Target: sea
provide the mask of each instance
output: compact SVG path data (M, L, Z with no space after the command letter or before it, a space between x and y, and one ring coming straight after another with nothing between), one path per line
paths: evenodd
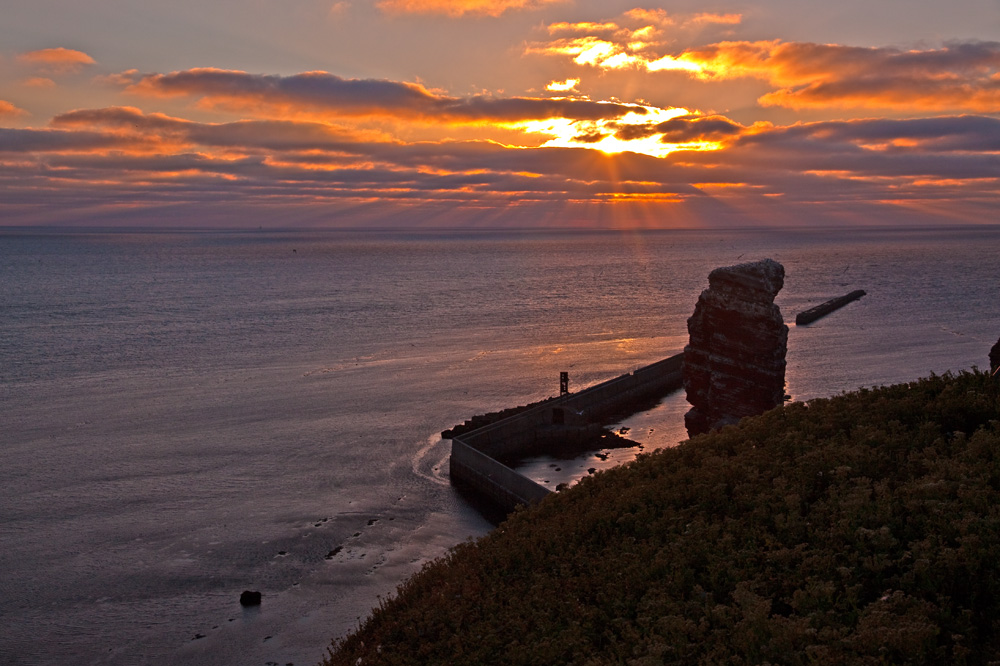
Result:
M713 268L770 257L784 265L787 279L776 300L789 327L786 382L790 400L802 401L988 365L988 353L1000 334L1000 226L971 227L572 231L514 230L143 231L0 228L0 665L99 664L298 665L319 663L331 642L354 628L405 579L455 546L494 528L449 485L447 467L450 443L439 432L472 416L557 395L563 370L575 391L678 353L687 341L686 322ZM685 440L683 391L669 395L654 408L614 424L648 452ZM640 446L561 460L542 457L525 462L525 473L552 486L634 458ZM794 326L796 313L857 288L867 295L809 326ZM238 601L242 590L261 591L261 606L243 608Z

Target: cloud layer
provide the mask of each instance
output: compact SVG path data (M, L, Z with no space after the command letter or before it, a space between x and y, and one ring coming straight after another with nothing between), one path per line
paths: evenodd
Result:
M780 199L786 213L819 207L829 212L839 206L915 208L994 205L1000 186L1000 120L982 116L952 116L927 119L818 122L782 127L762 125L746 127L720 116L682 116L643 129L673 142L723 141L726 148L713 151L675 151L665 159L629 152L606 154L585 148L521 148L488 141L373 141L319 122L284 120L246 120L223 123L202 123L128 107L72 111L55 118L48 129L0 129L0 178L7 210L46 209L71 202L79 210L107 210L122 206L151 209L222 204L254 217L275 206L336 211L359 207L392 216L410 207L450 208L452 215L495 209L510 217L560 211L564 223L582 223L581 210L608 205L667 205L656 217L669 226L671 205L686 209L724 205L760 222L753 213Z
M238 71L203 68L165 74L141 75L133 71L115 77L129 92L143 96L185 96L198 98L203 106L239 112L256 113L281 117L308 116L388 116L435 123L448 122L487 122L508 123L557 117L587 120L619 117L629 113L644 113L637 105L593 102L589 100L490 96L455 97L432 92L418 84L383 80L346 79L326 72L310 72L289 76L259 75Z
M273 74L205 67L166 72L103 72L86 86L88 94L112 96L114 103L75 104L42 116L22 99L59 92L69 79L47 79L98 66L85 52L57 48L23 53L14 59L21 82L7 100L0 100L0 217L20 223L143 219L165 221L192 220L262 224L275 219L313 224L524 224L685 226L707 224L989 220L1000 199L1000 42L957 42L911 49L732 38L743 17L726 13L673 14L659 9L635 9L611 20L537 25L533 39L511 47L542 77L518 95L502 91L456 94L420 83L384 78L351 78L324 71ZM538 3L383 2L383 10L469 15L537 7ZM705 91L739 90L738 114L690 103ZM655 104L644 99L649 92L677 102ZM597 93L615 87L629 93L618 96ZM876 117L877 109L891 109L892 117Z

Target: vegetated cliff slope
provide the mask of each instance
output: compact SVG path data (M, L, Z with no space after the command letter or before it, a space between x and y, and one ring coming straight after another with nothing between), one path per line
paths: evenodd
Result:
M786 406L595 476L512 517L488 536L462 545L409 580L353 634L335 644L325 664L696 664L986 663L1000 658L1000 378L972 371Z

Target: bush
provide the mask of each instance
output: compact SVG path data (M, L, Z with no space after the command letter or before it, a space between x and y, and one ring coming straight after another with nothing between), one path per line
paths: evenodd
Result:
M591 477L527 510L517 511L488 536L461 545L408 580L356 632L334 643L324 664L653 664L668 663L787 664L986 663L1000 659L996 619L1000 612L1000 381L982 372L967 372L786 406Z

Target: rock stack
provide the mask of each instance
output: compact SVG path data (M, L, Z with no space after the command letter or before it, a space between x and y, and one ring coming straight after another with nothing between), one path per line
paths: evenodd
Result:
M783 285L784 267L770 258L760 261L715 269L709 275L709 288L702 292L692 316L688 319L689 343L684 350L683 379L688 401L692 406L685 416L685 423L690 437L737 421L744 417L759 414L784 403L785 390L784 374L788 329L774 300Z
M1000 365L1000 338L997 342L990 350L989 357L991 373L996 373L998 368Z

